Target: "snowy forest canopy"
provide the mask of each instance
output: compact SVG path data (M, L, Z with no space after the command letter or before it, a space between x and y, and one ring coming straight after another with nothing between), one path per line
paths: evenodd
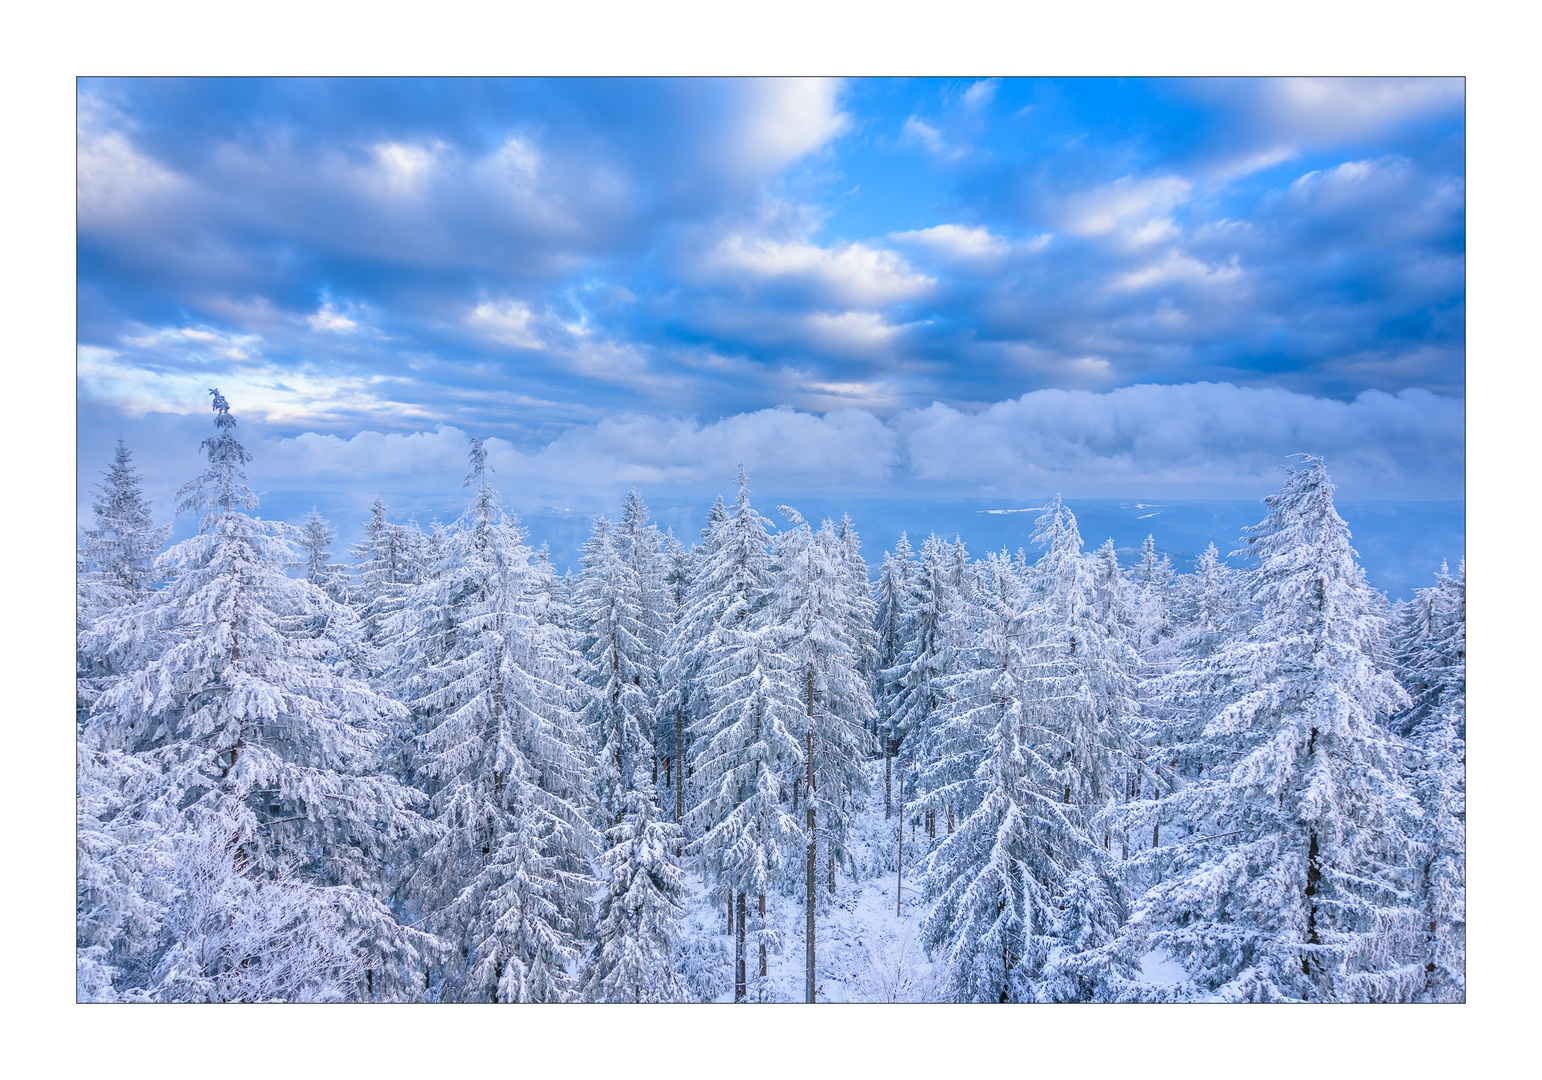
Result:
M1036 521L1035 550L971 557L962 541L899 539L870 576L851 521L813 523L782 506L780 531L753 504L744 470L691 547L657 529L635 490L614 522L597 518L578 573L560 575L501 503L480 441L471 439L465 511L450 525L397 524L378 500L351 562L334 561L332 527L314 512L299 526L260 519L228 402L216 391L205 469L177 494L199 533L169 547L123 445L103 478L78 552L77 985L81 1000L621 1001L784 1000L1109 1001L1458 1001L1464 999L1465 575L1444 569L1411 602L1392 604L1364 581L1322 459L1300 457L1241 542L1247 568L1229 568L1213 546L1180 574L1148 538L1137 566L1121 566L1111 542L1087 551L1072 511L1057 498Z

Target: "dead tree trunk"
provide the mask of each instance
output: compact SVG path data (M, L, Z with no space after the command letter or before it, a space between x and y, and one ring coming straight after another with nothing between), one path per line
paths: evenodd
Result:
M747 995L745 930L746 926L746 902L745 893L741 891L737 893L737 917L735 951L735 1002L744 1001Z
M903 777L901 777L899 796L899 819L897 825L897 840L898 844L897 857L896 905L896 917L901 915L902 882L903 864Z
M893 740L885 740L885 808L886 820L892 819L892 801L891 797L892 781L892 766L894 753Z
M758 955L759 963L759 976L764 979L768 973L767 950L766 943L762 939L759 943ZM758 911L760 919L764 921L766 914L766 897L763 893L758 896Z
M681 825L681 839L677 841L676 858L682 857L683 843L683 797L685 783L682 709L676 705L676 757L678 772L676 788L676 822Z
M806 983L805 990L807 1003L814 1003L816 991L815 977L816 947L815 916L817 851L816 818L814 800L815 784L814 741L813 737L814 717L814 696L813 673L811 668L806 674L806 817L807 839L806 864Z

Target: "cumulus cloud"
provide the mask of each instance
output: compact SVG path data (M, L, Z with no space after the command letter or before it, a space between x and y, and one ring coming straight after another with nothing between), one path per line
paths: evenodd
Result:
M773 172L821 148L850 127L852 118L837 107L841 84L838 80L822 78L777 78L751 81L748 85L743 116L737 126L734 150L736 159L743 167L758 173Z
M982 226L967 226L951 223L946 223L922 229L892 232L889 239L926 250L948 259L968 262L997 260L1015 253L1032 253L1043 249L1051 241L1051 235L1047 233L1014 243Z
M765 237L735 233L721 240L711 258L718 268L740 272L754 278L782 282L814 290L839 306L883 306L920 296L935 284L934 279L915 271L899 253L853 241L824 247L801 240L781 241Z
M466 316L466 324L476 332L504 345L524 349L542 348L543 343L533 326L534 315L527 303L508 299L499 301L486 300L477 304Z
M359 327L357 321L341 312L327 301L315 312L307 318L307 322L315 331L344 334L351 333Z
M1243 92L1257 94L1257 113L1283 132L1320 141L1356 137L1424 117L1453 114L1464 108L1465 82L1460 78L1302 78L1260 80Z
M1183 282L1212 285L1233 281L1242 274L1235 255L1227 264L1209 265L1179 251L1172 251L1160 262L1152 263L1122 275L1113 284L1120 289L1135 290L1172 282Z
M1159 238L1165 231L1152 232L1151 225L1188 199L1193 187L1192 180L1173 175L1138 177L1127 175L1112 182L1072 196L1067 200L1064 215L1064 227L1069 233L1085 236L1100 236L1122 231L1138 241Z

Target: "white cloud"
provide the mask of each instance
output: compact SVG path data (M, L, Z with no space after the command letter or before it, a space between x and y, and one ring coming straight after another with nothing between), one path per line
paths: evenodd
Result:
M808 337L823 347L832 351L866 355L871 355L887 347L903 327L888 324L878 313L863 311L848 311L835 314L816 312L805 316L803 320Z
M963 95L964 106L969 109L978 109L984 107L993 99L1001 81L998 77L975 82Z
M358 322L340 312L328 301L313 314L307 317L308 324L316 331L344 334L357 330Z
M910 116L906 121L902 131L903 138L921 145L935 156L953 160L963 157L970 149L966 146L957 146L949 143L940 130L936 127L917 116Z
M1003 237L993 234L984 227L945 223L929 228L890 233L890 239L928 249L948 258L959 260L983 260L1003 257L1013 251L1014 245ZM1041 250L1050 239L1046 234L1017 246L1024 250Z
M208 388L217 387L237 406L238 415L277 424L329 424L339 420L377 417L393 422L436 419L430 409L390 398L390 380L369 376L339 376L316 370L277 370L265 364L233 364L212 350L203 364L191 357L179 359L177 369L157 367L116 350L82 346L78 351L77 378L80 395L109 404L127 415L141 417L149 413L200 414L208 409ZM200 344L220 337L195 329L179 331L180 338ZM140 347L170 343L176 335L162 332L149 339L138 338L132 343Z
M139 225L151 205L164 207L176 200L190 198L195 188L189 181L138 149L129 138L127 123L121 117L88 93L80 96L77 129L77 202L78 224L81 229Z
M232 333L203 326L152 328L136 327L122 339L124 344L133 348L174 354L184 361L218 361L241 364L265 362L260 346L263 339L259 334Z
M1292 199L1319 207L1341 206L1385 198L1391 189L1405 184L1411 173L1410 162L1405 158L1390 156L1384 158L1347 161L1328 169L1307 172L1292 182L1287 190Z
M575 428L544 447L527 453L498 438L486 440L497 485L506 492L570 497L623 490L633 485L652 490L666 487L723 488L740 460L758 482L801 483L822 489L883 482L897 461L896 435L869 413L845 408L821 416L784 407L728 417L705 426L694 420L624 414ZM348 439L311 433L273 441L265 448L265 474L286 476L285 484L302 488L305 482L348 481L356 490L397 489L454 491L466 466L466 436L458 427L442 426L435 430L398 435L366 430Z
M740 234L728 235L709 256L709 263L769 280L799 281L819 290L821 297L841 306L876 307L910 299L928 292L936 280L913 270L903 257L890 250L870 247L859 242L838 244L825 248L801 240L783 241Z
M1263 81L1260 85L1265 94L1265 108L1276 122L1294 132L1312 136L1341 138L1359 136L1422 116L1457 112L1463 107L1465 86L1461 78L1294 78Z
M1217 285L1235 280L1243 274L1236 257L1226 264L1206 264L1182 252L1172 251L1161 261L1127 273L1115 279L1114 287L1125 290L1136 290L1176 282L1183 282L1206 285Z
M1250 153L1224 162L1213 170L1214 178L1223 182L1242 178L1292 159L1298 155L1299 151L1295 146L1281 145Z
M1278 486L1278 467L1293 453L1325 455L1331 473L1345 498L1446 499L1463 497L1464 403L1416 389L1393 395L1371 390L1348 402L1271 389L1195 383L1126 387L1108 392L1043 390L969 413L940 403L880 420L865 409L848 407L821 414L782 407L726 417L712 423L625 413L571 429L544 447L522 450L496 438L488 442L499 485L505 492L566 498L608 498L634 484L646 493L722 490L740 460L758 482L810 490L943 491L956 498L992 491L1038 497L1060 491L1070 497L1255 498ZM313 434L275 441L264 451L266 475L287 477L283 487L346 480L354 490L455 491L464 472L465 436L457 427L405 434L360 433L349 439ZM854 400L883 388L857 383L808 384L838 400Z
M1394 395L1368 390L1350 403L1273 389L1240 388L1229 384L1193 383L1169 386L1139 385L1106 392L1042 390L970 415L942 403L898 415L893 422L906 444L910 466L919 480L954 485L992 485L1042 493L1058 491L1083 496L1223 497L1269 490L1286 455L1302 452L1324 455L1334 479L1347 494L1375 498L1459 498L1463 489L1464 426L1462 402L1413 389Z
M819 149L850 127L851 117L836 107L841 85L840 80L821 78L778 78L753 80L749 83L745 112L735 125L734 156L740 166L755 172L774 172Z
M528 305L521 301L505 299L496 301L486 300L479 303L464 317L466 325L483 337L511 347L525 349L540 349L544 343L533 326L534 314Z
M1130 239L1139 240L1152 221L1165 217L1172 209L1188 201L1193 183L1179 176L1162 176L1143 179L1126 176L1113 182L1073 197L1066 203L1065 230L1077 235L1099 236L1121 231Z
M396 142L379 143L371 148L375 161L376 184L394 196L421 194L434 172L440 156L447 148L441 143L425 145Z

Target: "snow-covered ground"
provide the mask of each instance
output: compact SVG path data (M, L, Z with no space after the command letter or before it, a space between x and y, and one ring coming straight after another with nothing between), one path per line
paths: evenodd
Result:
M820 902L816 912L816 988L819 1002L921 1002L942 1000L931 963L921 943L920 924L931 907L922 893L919 868L931 842L922 831L906 829L904 879L897 913L895 861L898 817L885 820L881 761L869 764L871 788L866 805L854 815L852 849L858 877L839 873L834 897L829 894L822 861L819 880ZM708 901L708 886L699 875L688 875L688 914L681 928L693 981L704 999L733 1002L734 939L729 932L727 908ZM780 935L781 949L768 955L768 975L758 999L777 1002L804 1001L804 906L800 890L768 897L767 921ZM1187 978L1183 968L1164 953L1153 951L1141 958L1142 976L1154 986L1172 986ZM748 942L746 967L750 1001L757 1000L757 955L752 941ZM793 869L795 881L802 883L801 851ZM946 827L939 823L939 843Z
M838 874L834 897L828 891L825 866L821 864L819 878L820 903L816 911L816 1000L834 1002L933 1001L932 968L920 943L919 923L928 909L910 863L924 855L926 844L924 833L913 842L907 832L905 851L906 862L900 910L896 913L896 874L894 870L897 818L884 820L882 761L869 764L872 787L865 806L854 815L852 849L858 875L855 881L846 870ZM801 891L768 896L767 921L780 933L781 951L769 955L765 1001L803 1002L805 974L804 945L805 910ZM706 886L698 875L688 878L692 894L684 932L705 969L715 961L720 973L702 971L716 1001L733 1001L733 938L729 935L726 905L709 905ZM758 962L753 942L748 946L747 969L753 999ZM802 881L801 852L794 876Z

